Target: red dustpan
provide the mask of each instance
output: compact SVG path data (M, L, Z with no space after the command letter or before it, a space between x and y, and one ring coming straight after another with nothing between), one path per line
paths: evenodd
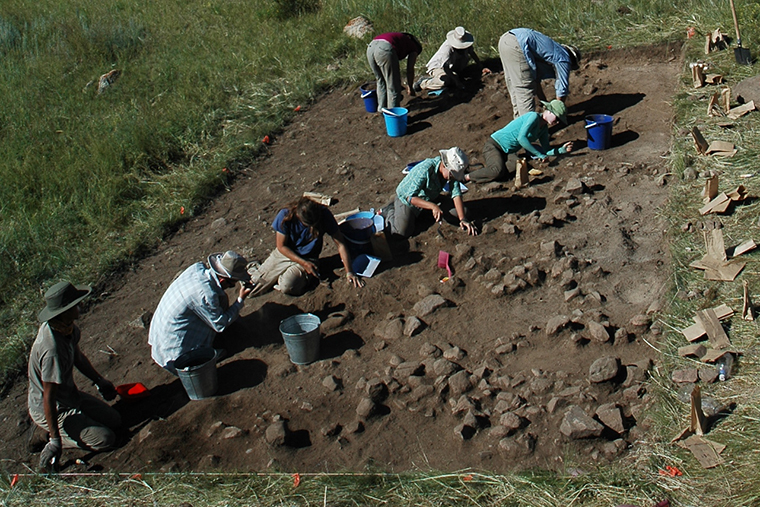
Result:
M137 383L132 383L119 385L115 388L120 397L125 400L135 400L150 396L150 391L146 386L139 382Z
M449 253L441 250L439 253L437 267L447 269L448 277L451 278L452 272L449 263L450 256Z

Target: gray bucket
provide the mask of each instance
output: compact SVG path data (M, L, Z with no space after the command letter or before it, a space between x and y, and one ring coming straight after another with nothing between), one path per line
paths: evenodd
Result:
M173 363L183 386L191 400L200 400L214 395L218 388L216 360L216 351L210 347L206 347L193 350L183 354Z
M321 321L316 315L310 314L299 314L287 318L281 321L279 328L289 354L292 363L301 365L311 363L317 360L319 356L319 348L321 336L320 327Z

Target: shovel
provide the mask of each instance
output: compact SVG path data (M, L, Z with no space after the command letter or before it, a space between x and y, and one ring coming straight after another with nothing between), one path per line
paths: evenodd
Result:
M735 28L737 40L737 46L734 50L735 58L736 62L743 65L752 65L752 60L749 48L742 47L741 37L740 35L734 1L730 0L730 4L732 12Z

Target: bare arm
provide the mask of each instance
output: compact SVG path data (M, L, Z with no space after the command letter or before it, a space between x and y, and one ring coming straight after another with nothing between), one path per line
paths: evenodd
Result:
M364 281L353 272L351 264L351 257L344 240L343 234L338 230L335 235L332 236L335 242L342 262L345 270L347 279L356 287L362 287L365 285Z
M407 82L406 86L407 92L411 97L415 95L412 85L414 82L414 69L418 53L410 53L407 58L407 73L406 71L407 78Z
M409 202L414 206L422 209L426 209L432 211L434 218L438 223L442 218L442 211L439 206L435 203L431 202L415 196L410 198Z
M48 428L48 432L51 440L55 438L60 440L60 433L58 423L58 417L56 400L56 396L58 385L53 383L43 382L43 409Z
M292 261L297 263L305 269L307 273L315 277L319 277L318 267L313 263L301 257L293 250L288 245L288 240L287 236L279 232L276 232L276 246L278 251Z
M460 228L466 231L470 235L477 235L477 230L473 224L467 220L464 207L462 196L458 196L453 198L454 203L460 223Z
M77 345L75 352L74 364L76 368L96 385L101 395L105 399L109 401L114 399L116 395L116 391L114 385L108 380L99 374L95 368L92 365L89 360L81 351Z

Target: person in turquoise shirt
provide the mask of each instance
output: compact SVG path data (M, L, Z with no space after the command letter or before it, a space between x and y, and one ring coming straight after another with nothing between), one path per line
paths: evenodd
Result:
M566 124L566 108L564 103L556 99L550 102L542 102L544 110L540 115L535 112L529 112L511 121L508 125L492 134L485 143L482 151L485 164L483 168L469 173L465 177L466 182L484 183L500 179L505 179L508 174L515 172L516 156L509 157L524 149L535 158L542 159L571 152L573 148L573 142L567 142L558 148L550 148L548 129L561 121ZM537 141L539 146L532 144Z
M446 183L450 183L451 196L461 228L471 235L477 235L477 228L467 219L459 182L463 181L469 162L465 153L459 147L453 147L447 150L440 150L440 156L423 160L414 166L397 187L395 199L382 212L385 222L391 233L405 237L409 237L414 233L416 217L424 210L431 211L436 222L443 221L443 212L437 203Z

